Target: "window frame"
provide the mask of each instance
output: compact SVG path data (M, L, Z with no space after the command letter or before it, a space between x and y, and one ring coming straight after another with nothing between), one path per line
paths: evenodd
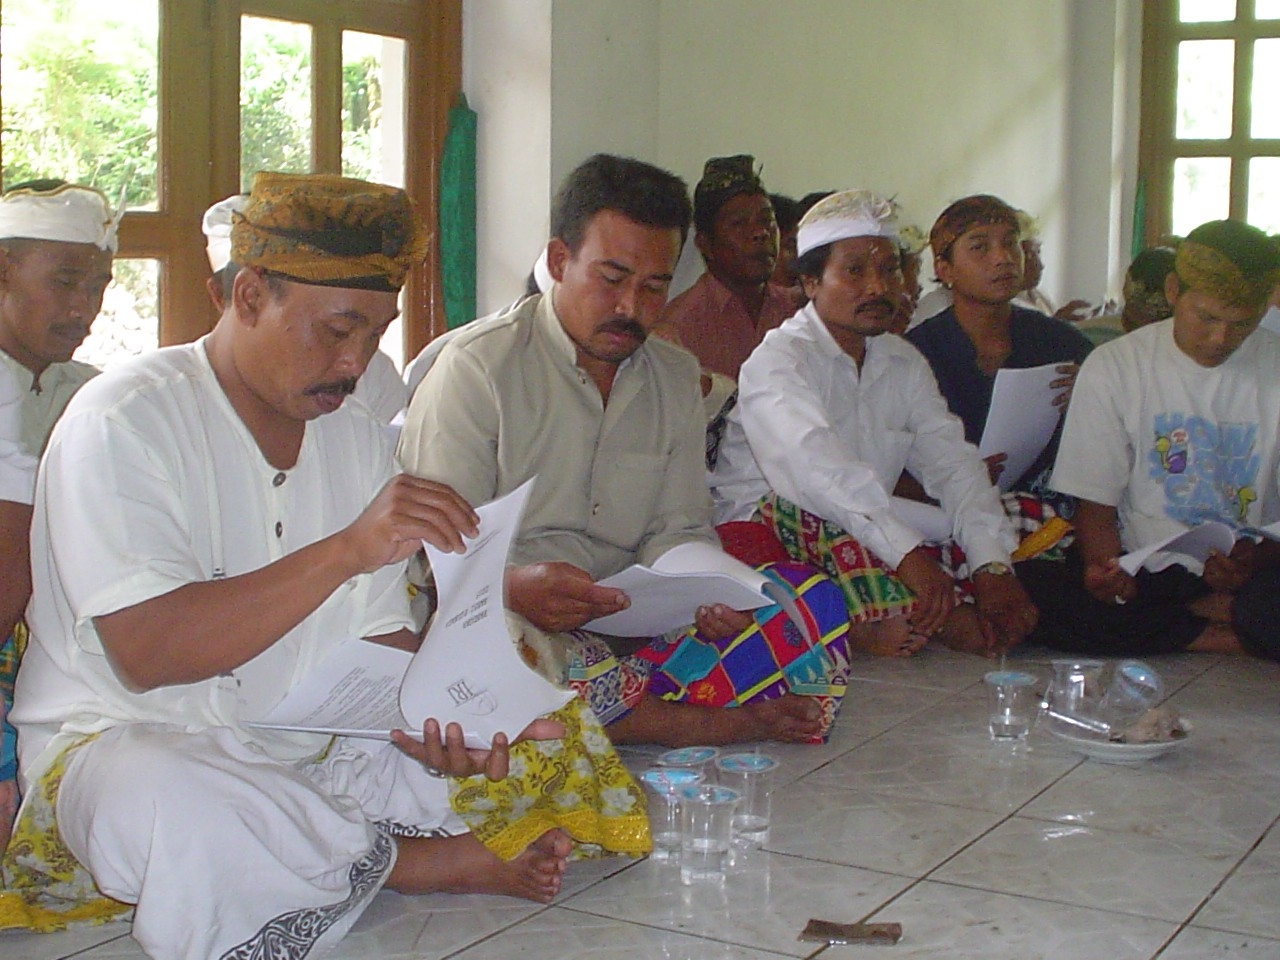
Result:
M1238 0L1235 21L1183 23L1178 20L1178 0L1145 0L1142 38L1141 113L1139 148L1139 186L1146 200L1141 228L1145 246L1153 244L1172 232L1174 163L1179 158L1224 157L1231 161L1228 217L1247 220L1249 163L1255 157L1280 157L1280 139L1263 139L1250 137L1254 40L1280 37L1280 20L1255 20L1255 0ZM1177 54L1179 41L1224 38L1235 41L1231 135L1221 140L1176 138Z
M397 37L406 41L406 186L424 223L435 232L440 158L450 109L461 89L462 0L159 0L157 159L157 210L128 212L121 222L118 258L159 260L159 344L189 342L208 332L216 319L204 288L209 272L200 225L203 213L211 203L240 190L239 98L240 16L262 16L311 24L313 76L312 166L316 172L341 173L341 37L343 29ZM411 357L445 326L438 251L433 243L428 260L410 273L405 291L403 332L405 357Z

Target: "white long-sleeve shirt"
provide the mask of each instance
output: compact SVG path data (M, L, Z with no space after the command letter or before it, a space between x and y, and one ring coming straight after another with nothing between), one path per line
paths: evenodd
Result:
M862 369L842 350L810 304L769 334L741 368L738 404L731 414L712 485L718 508L717 521L749 518L759 498L771 490L808 511L840 526L894 568L923 538L894 514L889 496L904 467L918 478L951 519L955 537L974 568L991 561L1007 562L1017 539L975 447L965 441L962 423L949 412L926 360L912 345L890 334L869 338Z

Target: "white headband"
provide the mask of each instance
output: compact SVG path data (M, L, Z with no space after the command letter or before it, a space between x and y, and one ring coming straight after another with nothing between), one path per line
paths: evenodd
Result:
M29 239L59 242L91 244L114 255L118 249L117 230L124 208L123 202L119 211L113 211L109 202L101 192L89 187L67 184L48 191L41 191L25 188L11 191L0 198L0 239Z
M202 222L202 230L206 238L206 252L212 272L217 273L230 263L231 249L231 231L233 214L243 210L247 201L247 194L235 194L213 205L206 210Z
M802 256L810 250L845 239L861 237L885 238L900 246L897 205L892 201L868 190L847 190L831 194L816 203L801 219L797 234L797 252Z
M814 248L844 239L859 237L884 237L898 243L899 233L894 223L860 218L856 219L832 218L801 226L797 233L797 254L801 255Z

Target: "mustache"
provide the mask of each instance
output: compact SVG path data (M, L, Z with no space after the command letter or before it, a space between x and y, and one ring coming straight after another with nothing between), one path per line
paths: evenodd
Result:
M597 332L604 333L615 333L629 335L643 343L647 338L647 331L638 321L632 318L617 318L605 322L597 327Z
M304 391L305 395L312 396L321 394L338 393L345 397L355 392L357 381L354 377L340 380L325 382L311 386Z
M875 310L883 310L893 314L897 309L897 305L887 297L877 297L858 305L855 312L860 314L866 311Z

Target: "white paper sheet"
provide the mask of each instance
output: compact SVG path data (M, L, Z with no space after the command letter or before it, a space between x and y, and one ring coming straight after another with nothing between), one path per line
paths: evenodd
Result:
M890 499L892 510L898 520L915 530L920 537L929 542L940 542L951 538L953 531L953 525L949 516L938 506L894 496Z
M1049 384L1063 376L1057 372L1060 362L1026 369L1002 369L997 372L987 419L979 447L979 454L984 458L1003 452L1007 458L998 482L1001 491L1007 492L1043 452L1052 438L1062 411L1053 405L1053 398L1061 391L1050 388Z
M1219 522L1208 522L1131 552L1119 558L1119 564L1130 575L1136 574L1139 569L1145 566L1150 570L1157 572L1177 562L1180 557L1189 558L1202 565L1214 549L1223 554L1229 554L1235 541L1235 534L1231 527Z
M503 605L503 585L507 556L532 485L531 480L512 493L478 509L481 530L462 554L444 554L426 547L442 601L418 652L414 655L360 640L349 640L338 646L262 720L252 725L387 740L391 728L417 732L428 717L461 724L468 747L486 748L498 731L514 737L534 719L565 705L574 694L553 685L525 665L510 634Z

